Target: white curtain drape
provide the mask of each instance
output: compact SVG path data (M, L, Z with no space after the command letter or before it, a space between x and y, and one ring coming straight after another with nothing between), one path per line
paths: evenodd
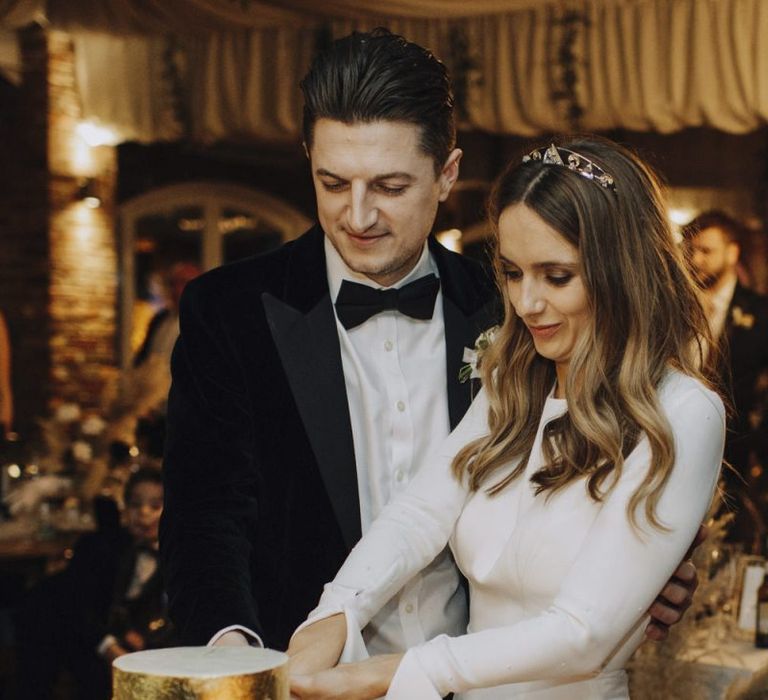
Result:
M590 131L617 128L671 132L688 127L706 126L741 134L768 124L768 0L570 0L566 3L523 0L431 0L390 2L385 10L374 0L243 2L239 0L184 0L191 28L208 16L215 31L177 31L187 26L179 17L171 17L181 0L84 0L86 5L100 6L103 22L108 10L125 21L144 22L151 11L161 29L172 25L181 45L179 67L186 95L186 127L195 138L210 139L243 136L270 139L295 139L300 130L301 100L298 84L307 68L321 30L338 37L355 28L366 29L381 24L433 49L450 67L460 99L463 126L495 132L528 135L579 128ZM158 70L163 39L160 35L124 36L75 31L78 59L77 74L86 115L104 123L115 123L126 137L152 140L172 137L181 126L169 117L167 70ZM51 17L66 7L82 6L83 2L48 3ZM0 0L0 12L17 4L23 0ZM268 6L262 16L264 27L250 20ZM316 4L330 17L318 22ZM430 9L433 19L415 16Z
M196 137L207 140L229 137L254 137L279 140L298 137L301 126L302 100L298 84L310 64L315 46L315 33L312 29L279 27L274 29L219 33L191 41L187 45L190 97L189 102L191 131Z
M169 45L162 37L131 36L119 39L103 33L78 33L73 36L77 85L81 100L83 118L109 128L115 133L118 141L135 140L145 142L176 139L181 135L181 127L174 109L172 87L167 74Z
M459 18L486 14L505 13L554 1L562 4L562 0L389 0L385 4L378 0L245 0L0 0L0 23L27 21L34 15L44 15L53 26L68 31L84 30L114 32L160 33L165 32L185 33L260 28L290 24L295 26L328 19L377 17L396 18ZM603 0L607 2L621 2L625 0Z

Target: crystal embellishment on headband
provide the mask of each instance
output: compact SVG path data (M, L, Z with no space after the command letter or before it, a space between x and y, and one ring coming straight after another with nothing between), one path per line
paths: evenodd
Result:
M522 158L523 163L536 161L551 165L566 167L587 179L592 181L606 189L616 190L614 178L599 166L584 156L571 150L551 144L547 147L534 150Z

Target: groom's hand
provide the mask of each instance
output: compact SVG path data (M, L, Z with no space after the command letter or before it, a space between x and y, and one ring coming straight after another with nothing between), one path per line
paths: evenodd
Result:
M669 635L669 627L679 622L692 602L698 583L696 568L690 560L692 554L696 547L706 539L707 533L707 527L702 525L685 557L649 610L652 619L645 630L646 637L654 641L663 641Z
M289 671L291 675L305 675L314 674L320 671L334 667L338 662L346 641L346 619L343 612L318 621L295 633L286 652L290 656Z

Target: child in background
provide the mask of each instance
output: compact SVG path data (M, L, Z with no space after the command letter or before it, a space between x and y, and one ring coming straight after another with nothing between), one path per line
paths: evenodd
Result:
M73 558L65 571L44 580L30 592L17 614L18 683L16 697L28 700L54 697L54 689L63 669L68 670L74 685L75 697L91 700L110 698L111 660L131 651L172 645L173 632L166 611L167 605L157 561L158 526L163 504L162 476L158 469L144 466L129 477L124 490L124 527L107 527L81 537L75 546Z
M132 475L126 485L124 497L126 529L132 540L130 549L121 557L116 575L116 580L106 628L107 632L98 646L97 652L110 662L116 658L132 651L165 646L171 634L166 612L167 605L158 568L158 531L163 502L163 487L160 472L152 468L143 468Z

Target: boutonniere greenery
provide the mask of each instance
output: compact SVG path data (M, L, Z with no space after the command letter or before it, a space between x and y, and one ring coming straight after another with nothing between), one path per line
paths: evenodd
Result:
M482 356L495 337L499 329L498 325L490 328L482 332L475 341L473 348L465 347L462 360L466 363L460 369L458 376L460 383L464 383L468 380L480 377L479 369Z
M755 321L755 317L753 314L745 313L739 306L735 306L732 310L731 317L732 323L734 327L739 328L749 329L753 328Z

